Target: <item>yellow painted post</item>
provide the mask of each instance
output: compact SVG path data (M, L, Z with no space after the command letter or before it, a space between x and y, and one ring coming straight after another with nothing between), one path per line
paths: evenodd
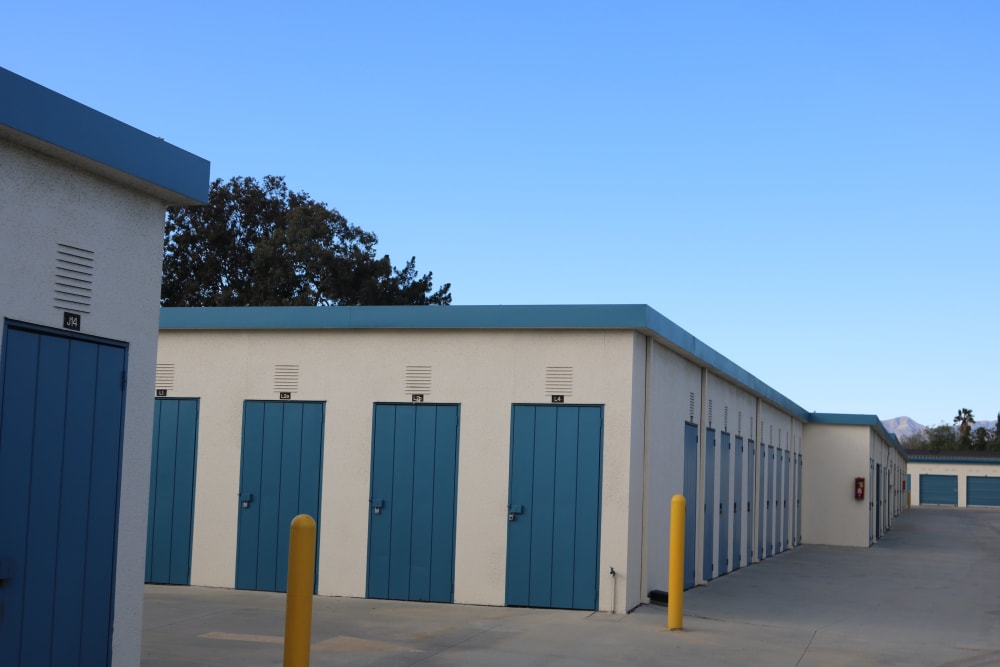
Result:
M678 494L673 496L671 503L671 512L668 583L668 629L672 630L683 629L683 601L685 541L686 501L683 495Z
M292 520L290 530L284 649L284 667L308 667L310 659L312 600L314 583L316 530L316 522L310 515L300 514Z

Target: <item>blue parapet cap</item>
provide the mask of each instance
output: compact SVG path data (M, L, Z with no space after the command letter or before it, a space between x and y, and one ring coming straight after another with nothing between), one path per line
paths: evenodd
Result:
M180 205L207 203L209 184L209 162L0 67L0 136L11 138L38 150L95 167L99 173L123 175L125 181L155 193L168 204Z
M161 309L160 330L183 329L531 329L537 330L548 329L633 330L658 340L687 357L727 378L804 422L809 421L810 413L764 383L647 305L526 305L522 306L385 306L165 308Z
M891 444L903 455L904 459L908 460L908 455L895 434L889 432L882 423L877 415L857 414L819 413L811 413L808 418L808 422L818 424L843 425L867 426L875 429L885 440Z

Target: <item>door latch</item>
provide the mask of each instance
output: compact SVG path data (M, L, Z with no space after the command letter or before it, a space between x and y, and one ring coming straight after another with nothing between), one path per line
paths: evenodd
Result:
M372 500L373 514L380 515L384 506L384 500L380 499Z
M254 497L252 493L241 496L241 506L245 509L249 508L253 501Z
M516 515L524 513L524 509L523 505L509 505L508 521L516 521Z

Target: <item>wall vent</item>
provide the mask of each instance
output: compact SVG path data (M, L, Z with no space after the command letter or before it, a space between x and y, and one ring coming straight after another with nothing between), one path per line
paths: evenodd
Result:
M561 395L568 396L573 394L573 367L565 366L547 366L545 373L545 395Z
M295 364L275 364L273 373L274 383L274 390L276 393L287 392L297 392L299 389L299 365Z
M738 411L737 428L737 434L738 436L742 436L742 411Z
M708 428L712 428L713 416L713 400L709 398L708 403Z
M425 394L431 392L432 366L413 366L406 366L405 370L404 389L404 393L409 394Z
M59 243L57 247L54 292L54 306L58 309L80 314L89 314L91 310L95 251Z
M724 433L729 431L728 426L728 406L724 406L724 425L723 429Z
M689 423L695 423L694 417L695 411L695 396L694 392L690 392L689 397Z
M157 363L155 373L155 389L169 390L173 390L174 386L175 372L175 364Z

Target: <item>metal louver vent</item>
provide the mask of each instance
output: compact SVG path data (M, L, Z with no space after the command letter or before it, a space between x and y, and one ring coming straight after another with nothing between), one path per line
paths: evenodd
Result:
M724 423L723 430L728 433L728 406L724 406Z
M171 390L174 388L175 370L175 364L156 364L155 379L155 389Z
M407 366L405 370L404 389L404 393L409 394L423 394L430 393L431 389L432 371L432 366Z
M95 251L59 243L57 247L54 293L54 305L57 309L82 314L89 314L91 310Z
M572 395L573 385L573 367L565 366L547 366L545 373L545 394L550 396L555 395Z
M695 396L694 392L690 392L689 397L689 422L694 424L695 404Z
M296 364L276 364L274 367L274 391L279 393L282 392L297 392L299 388L299 366Z
M712 429L713 413L713 400L709 398L708 403L708 427Z
M742 411L738 411L737 426L737 435L742 436Z

